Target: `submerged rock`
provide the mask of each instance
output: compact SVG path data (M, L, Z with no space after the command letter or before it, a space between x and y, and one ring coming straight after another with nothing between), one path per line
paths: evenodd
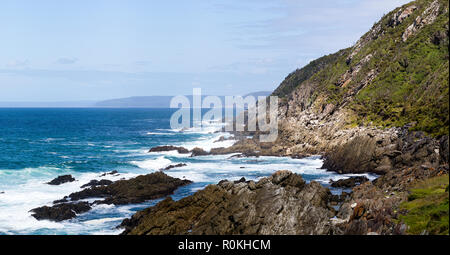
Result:
M63 176L59 176L46 184L53 185L59 185L64 183L71 182L75 181L75 177L74 179L71 175L61 175Z
M180 164L170 165L160 170L171 170L169 169L180 167L187 166L187 164L183 163L178 163Z
M331 230L330 218L334 216L333 210L328 207L328 201L331 194L328 189L313 181L308 184L298 175L287 171L280 171L269 177L263 178L256 183L252 181L247 182L243 179L237 182L223 181L216 185L210 185L195 194L175 202L169 197L155 206L136 213L132 218L124 220L120 226L126 229L123 234L143 235L176 234L281 234L328 234Z
M99 176L102 177L109 175L114 175L118 174L118 171L117 170L113 170L115 171L108 172L101 175Z

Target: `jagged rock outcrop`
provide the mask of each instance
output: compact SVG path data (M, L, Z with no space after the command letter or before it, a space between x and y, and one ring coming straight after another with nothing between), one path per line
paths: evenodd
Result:
M154 147L149 150L149 154L151 152L159 152L172 151L176 151L181 154L186 154L190 152L189 150L183 147L179 147L170 145L165 145L167 146L160 146Z
M287 171L278 171L270 177L264 178L257 182L241 180L236 182L222 181L216 185L211 185L193 195L175 202L169 197L155 206L136 213L131 219L124 220L121 226L125 228L124 234L141 235L182 234L329 234L331 230L330 218L334 216L333 210L327 205L331 195L330 191L316 182L306 183L300 176Z
M413 23L409 26L406 29L402 36L402 40L405 42L408 38L415 34L421 28L434 22L439 14L440 6L441 8L439 1L435 0L426 8L420 16L417 16Z
M74 217L78 214L90 210L92 204L113 204L118 205L136 203L141 203L148 200L160 198L172 194L177 188L191 183L191 181L171 177L161 172L157 172L146 175L142 175L128 180L121 180L110 183L104 180L99 182L94 180L87 184L90 187L77 192L72 193L60 200L53 201L55 205L50 207L48 206L39 207L32 210L34 217L39 220L44 219L59 221L70 219ZM90 198L103 198L92 203L84 202L75 202L77 201Z
M78 214L89 211L91 207L88 202L79 202L77 203L70 203L58 204L51 207L45 206L33 209L29 212L32 212L32 216L38 220L47 220L58 221L56 222L67 220L73 218Z
M171 177L161 172L157 172L147 175L143 175L127 180L120 180L106 186L94 186L81 191L72 193L68 197L73 201L90 198L105 198L102 200L95 201L96 204L113 204L117 205L121 204L140 203L152 199L163 197L171 194L180 186L186 185L191 183L191 181Z
M398 129L390 134L388 138L385 136L380 136L380 132L373 135L361 136L361 134L345 143L341 146L330 152L326 153L326 158L324 164L324 168L342 173L369 172L373 172L379 174L385 174L391 170L418 165L425 165L436 168L439 164L440 155L439 146L439 142L427 136L422 132L409 132L405 129L401 130Z

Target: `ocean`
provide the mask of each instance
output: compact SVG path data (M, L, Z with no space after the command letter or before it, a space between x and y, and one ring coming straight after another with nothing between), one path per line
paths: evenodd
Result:
M71 220L61 222L39 221L32 217L29 210L46 205L51 205L53 201L80 190L80 186L94 179L105 179L116 180L151 173L173 164L186 162L187 166L171 169L164 172L170 176L192 180L192 184L179 188L172 197L177 200L192 194L210 184L216 183L223 179L236 180L244 177L249 180L255 180L270 175L277 170L289 170L302 175L305 180L310 181L315 180L327 186L330 179L336 180L353 175L341 175L321 169L322 161L320 156L314 156L302 159L294 159L286 157L264 157L232 158L228 155L191 157L187 154L179 154L175 151L158 153L148 153L149 148L160 145L171 145L182 146L190 149L198 147L208 150L215 147L227 147L233 144L234 140L216 141L222 136L227 137L231 134L215 132L221 128L220 123L206 123L202 129L172 130L170 126L170 118L175 109L112 109L90 108L65 109L43 108L0 108L0 234L69 234L73 235L118 234L123 230L115 228L125 218L129 217L137 211L156 204L160 199L138 204L118 206L110 205L95 205L92 210ZM56 186L45 184L57 176L70 173L77 181ZM100 175L114 170L118 171L120 175L100 177ZM375 176L365 175L371 179ZM341 190L331 190L337 193Z

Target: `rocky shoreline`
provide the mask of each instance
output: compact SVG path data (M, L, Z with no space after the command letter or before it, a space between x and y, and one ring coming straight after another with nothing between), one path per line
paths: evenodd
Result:
M448 163L434 168L415 166L389 172L370 182L364 177L353 177L331 182L331 186L342 188L352 188L350 193L343 192L339 195L333 195L329 189L314 181L307 184L301 177L286 170L275 172L272 176L263 178L256 182L243 179L233 182L225 180L209 186L195 194L175 202L169 197L155 206L136 213L132 218L123 221L119 228L125 228L122 234L133 235L150 235L221 234L314 234L327 235L406 234L407 227L399 218L403 214L399 208L400 204L408 200L409 186L432 177L448 175Z
M273 94L281 96L278 111L278 136L275 142L259 142L260 132L233 132L236 143L228 148L216 148L206 151L201 148L188 149L169 145L151 148L149 152L175 151L192 157L230 154L234 157L280 156L301 158L312 155L323 155L323 168L341 174L354 174L373 173L380 176L372 182L360 176L329 183L334 187L353 189L334 196L329 189L313 181L306 183L302 177L287 170L273 169L275 173L256 182L243 179L233 182L225 180L174 202L169 195L178 187L191 182L169 177L161 172L117 182L93 181L87 185L92 187L71 194L51 207L35 208L32 215L39 219L63 220L90 209L91 204L79 200L95 197L103 198L93 203L121 204L141 202L159 197L167 198L154 206L138 212L129 219L125 219L119 227L124 229L123 234L135 235L192 234L307 234L329 235L408 234L409 227L402 217L410 212L401 205L414 199L411 189L416 185L436 177L446 177L447 187L439 187L439 192L447 196L447 235L448 231L448 194L449 148L448 117L448 86L448 3L440 0L421 0L405 5L386 15L352 47L321 58L317 66L312 62L304 68L291 73ZM432 45L428 49L437 55L446 55L427 66L432 72L412 86L414 78L422 75L423 66L408 69L409 63L426 57L418 54L428 51L414 48L419 44L415 37L421 35L423 41ZM441 70L447 70L445 83L436 78L445 73ZM72 180L68 176L55 180L56 183ZM437 213L427 217L440 219L441 215ZM161 170L185 166L181 163ZM394 85L398 77L406 80ZM403 77L404 73L411 73L411 77ZM394 59L386 64L384 58ZM411 90L420 95L417 99ZM380 50L380 45L385 45L386 49Z
M414 186L441 176L445 181L438 190L447 200L435 200L447 207L447 212L425 215L421 215L436 204L421 208L416 216L434 220L447 217L439 233L448 233L448 180L449 164L448 99L448 2L437 0L422 0L412 2L396 9L385 16L352 47L323 57L288 75L273 94L280 97L278 111L278 136L275 142L267 143L259 142L260 132L236 132L237 143L227 148L215 148L208 152L198 149L190 156L213 155L236 153L233 157L283 156L298 158L314 155L322 155L324 160L323 168L341 174L375 173L380 176L375 180L349 179L331 184L352 189L351 194L331 195L327 189L314 183L304 184L299 177L287 172L279 172L256 183L250 182L233 183L226 181L208 187L191 196L176 202L168 198L154 207L139 212L130 219L123 222L124 234L381 234L407 234L410 227L402 220L409 212L402 204L416 199L410 195ZM430 70L424 79L415 79L425 69ZM285 181L274 182L280 175L285 176ZM429 58L429 51L441 57ZM427 45L426 51L417 45ZM318 195L313 199L307 195Z

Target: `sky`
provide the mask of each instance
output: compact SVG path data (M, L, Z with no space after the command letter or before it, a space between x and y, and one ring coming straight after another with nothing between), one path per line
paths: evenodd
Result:
M324 0L320 1L286 0L192 0L188 1L110 0L85 0L69 1L47 0L2 0L0 11L0 101L6 102L17 101L63 101L100 100L133 96L172 95L192 95L192 88L201 88L204 95L242 95L250 92L274 90L289 73L317 58L351 46L385 14L410 1L400 0Z

